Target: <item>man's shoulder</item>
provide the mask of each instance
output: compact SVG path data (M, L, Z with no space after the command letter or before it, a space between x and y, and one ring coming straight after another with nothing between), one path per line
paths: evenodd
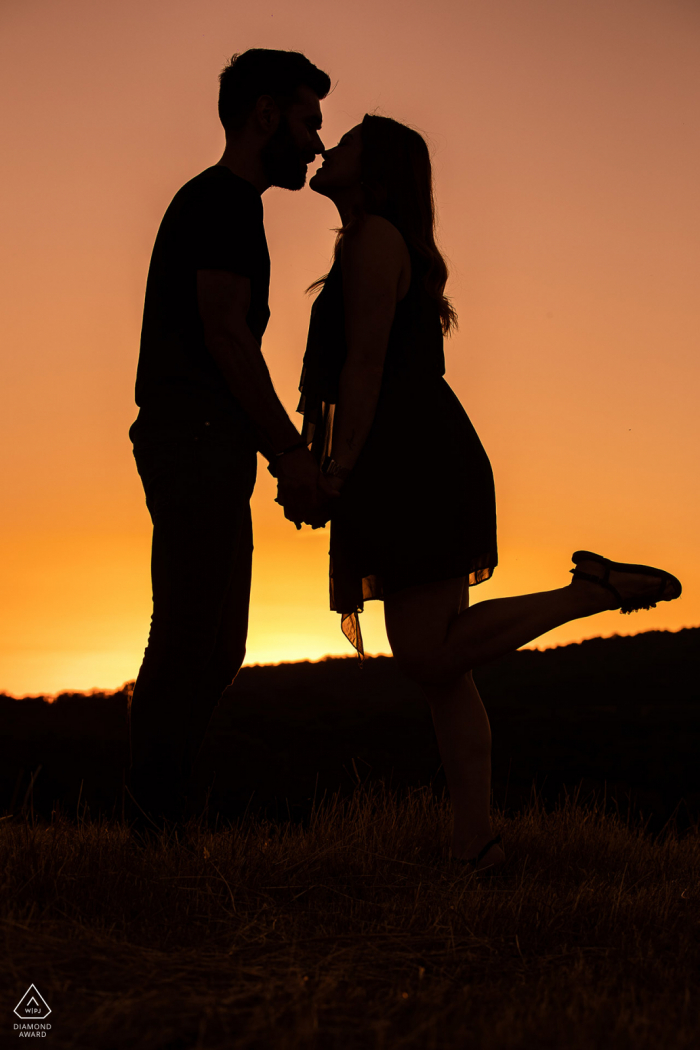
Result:
M244 242L252 246L258 246L260 251L266 242L261 198L253 186L223 166L215 166L204 170L184 184L173 197L163 216L156 240L159 251L190 250L202 244Z
M185 183L176 194L172 201L183 204L214 201L224 204L239 205L262 214L262 204L260 196L253 185L236 175L228 168L222 165L214 165L204 170Z

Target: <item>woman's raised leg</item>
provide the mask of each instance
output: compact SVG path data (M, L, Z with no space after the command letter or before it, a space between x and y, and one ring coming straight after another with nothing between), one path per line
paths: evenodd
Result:
M407 672L417 679L434 683L448 683L477 666L517 649L550 630L575 619L591 615L617 606L610 592L596 583L583 579L573 579L567 586L548 591L483 601L447 618L446 612L459 581L449 580L406 588L385 598L385 612L388 635L394 654ZM609 580L623 593L637 595L650 594L658 589L659 577L612 572ZM599 575L599 565L585 562L578 566L592 575Z

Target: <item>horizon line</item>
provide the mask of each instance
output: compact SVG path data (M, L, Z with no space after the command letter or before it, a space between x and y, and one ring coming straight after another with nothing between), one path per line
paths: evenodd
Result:
M92 687L86 690L73 690L66 688L50 693L28 693L17 695L0 689L0 697L13 700L38 699L51 703L62 696L114 696L127 690L135 684L136 678L125 681L120 687L114 688ZM533 651L543 652L579 646L590 641L637 637L644 634L665 633L676 634L686 630L699 630L700 625L692 625L675 629L667 628L652 628L627 634L616 632L605 635L596 635L560 645L541 646L531 645L522 646L512 652ZM300 664L318 664L333 660L357 661L356 654L327 654L316 659L284 660L265 663L243 663L241 670L245 668L278 667ZM367 660L382 658L393 659L393 654L379 652L365 655Z

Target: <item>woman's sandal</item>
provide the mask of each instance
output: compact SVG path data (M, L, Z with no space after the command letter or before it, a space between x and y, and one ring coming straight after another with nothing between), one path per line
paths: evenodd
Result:
M463 865L470 865L476 871L480 862L487 854L493 846L501 843L502 839L501 835L499 834L488 842L486 844L474 858L459 858L453 857L452 859ZM490 870L485 867L484 871Z
M597 554L587 551L576 551L572 556L572 560L576 566L579 562L590 561L603 565L602 575L597 576L577 568L570 570L574 578L597 583L612 593L619 604L620 613L630 613L638 610L654 608L657 601L669 601L679 597L682 591L682 585L676 577L664 570L644 565L614 562ZM636 598L623 599L619 592L609 581L610 571L622 573L651 576L659 579L659 586L656 592ZM670 583L673 587L673 592L670 597L664 597L664 593Z

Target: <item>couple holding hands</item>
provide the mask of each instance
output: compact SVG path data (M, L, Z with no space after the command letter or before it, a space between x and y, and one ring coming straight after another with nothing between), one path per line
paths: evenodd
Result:
M220 75L219 115L227 136L223 157L181 188L166 211L156 239L148 276L136 389L139 416L129 432L153 525L153 614L148 643L130 705L130 793L141 809L155 818L180 816L190 771L217 702L242 665L245 654L253 545L250 507L259 450L268 461L286 518L318 528L330 523L330 605L341 615L343 631L363 657L359 615L367 599L383 599L391 651L405 673L420 685L430 706L453 805L452 857L476 868L498 869L505 855L490 821L491 737L488 719L471 674L474 667L512 651L565 622L608 609L629 612L680 596L679 580L659 568L613 562L588 550L574 553L573 580L555 590L469 604L469 588L489 578L497 564L495 492L490 462L468 416L444 378L443 339L457 323L446 289L447 269L436 243L430 155L422 135L391 118L367 115L330 149L323 144L321 102L331 89L330 77L297 52L254 49L235 56ZM301 434L275 394L261 346L267 322L270 269L261 196L271 185L299 191L317 154L324 156L308 187L335 202L341 219L331 270L317 282L300 382Z

